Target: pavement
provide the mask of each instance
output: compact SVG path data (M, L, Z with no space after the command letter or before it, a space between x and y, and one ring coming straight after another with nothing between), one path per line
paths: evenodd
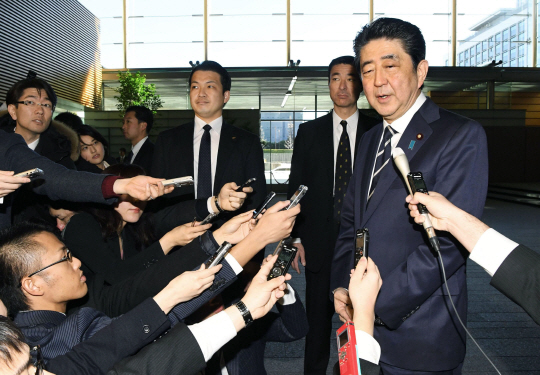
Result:
M468 302L468 329L486 354L497 367L502 374L540 374L540 327L519 307L504 296L489 284L490 276L480 267L469 259L467 266ZM515 241L525 245L540 253L540 207L536 207L495 200L487 200L482 220L495 229ZM302 375L303 371L304 339L291 343L268 343L265 352L265 365L268 375ZM498 374L469 337L463 369L463 374L477 375ZM303 274L299 275L292 271L291 284L299 293L304 303L305 281ZM332 374L331 368L337 359L337 350L333 334L329 339L331 343L330 363L326 374ZM332 328L337 329L342 325L335 314ZM276 245L267 246L266 253L272 253ZM279 200L286 198L280 195Z

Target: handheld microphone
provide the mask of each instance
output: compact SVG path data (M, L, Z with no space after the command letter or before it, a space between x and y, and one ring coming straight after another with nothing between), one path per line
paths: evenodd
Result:
M402 175L403 178L411 195L414 195L415 192L420 192L428 194L422 175L420 172L411 173L407 157L402 149L397 147L392 150L394 162ZM428 236L430 243L434 250L440 251L440 246L439 241L429 217L429 212L423 204L418 204L419 212L423 215L425 219L423 223L423 226Z

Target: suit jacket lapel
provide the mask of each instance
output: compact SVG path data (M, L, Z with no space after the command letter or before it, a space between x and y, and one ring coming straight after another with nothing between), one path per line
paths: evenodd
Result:
M433 112L433 104L428 98L422 106L413 117L410 122L396 147L402 148L410 163L420 148L427 142L433 131L428 122L434 121L438 115ZM396 178L403 178L391 159L388 165L384 168L377 184L377 186L371 198L364 217L363 222L367 221L374 211L384 198L389 188ZM417 139L417 134L422 134L422 140ZM367 178L371 178L371 168L369 173ZM378 135L380 140L382 126ZM411 141L415 141L411 148ZM373 166L373 160L370 165ZM376 151L371 154L374 155Z
M366 152L361 154L367 156L363 162L365 167L361 169L357 169L357 171L363 171L362 176L358 176L357 179L360 178L360 182L362 187L359 191L360 195L360 209L362 214L364 214L366 210L369 185L377 151L379 145L379 141L382 135L383 129L382 124L377 125L377 130L371 138L367 140L367 148ZM357 160L361 163L363 161Z
M222 186L227 183L232 181L222 181L223 175L231 159L231 155L235 152L236 142L236 138L234 128L232 125L227 124L223 121L220 137L217 160L216 170L214 178L214 194L218 194Z
M176 146L178 149L178 153L174 153L179 156L178 160L171 160L171 163L173 163L175 172L173 172L179 176L176 177L190 176L194 176L194 166L193 168L194 160L193 140L194 132L194 120L189 124L183 125L178 129L180 130L178 138L179 142Z
M320 158L321 162L320 167L326 171L325 175L328 182L327 183L321 182L321 186L333 186L334 178L334 156L337 151L334 148L334 142L333 135L334 137L333 118L332 111L327 114L327 118L325 122L321 127L319 137L320 143L318 152L320 152L323 157Z

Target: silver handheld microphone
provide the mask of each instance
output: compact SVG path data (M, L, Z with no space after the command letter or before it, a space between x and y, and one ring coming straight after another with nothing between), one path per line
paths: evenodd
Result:
M396 165L402 175L404 179L410 194L413 195L414 193L409 180L411 174L409 165L408 160L404 152L401 148L397 147L393 149L392 153L395 165ZM418 204L419 212L423 215L425 219L423 223L423 226L428 236L429 240L431 244L435 250L439 251L440 247L439 242L432 224L429 215L427 208L424 205ZM427 194L427 188L424 192ZM421 173L420 176L421 179Z

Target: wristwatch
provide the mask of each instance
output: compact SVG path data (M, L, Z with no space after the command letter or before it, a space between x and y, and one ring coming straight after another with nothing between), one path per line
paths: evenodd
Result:
M253 324L253 319L251 314L249 310L246 306L242 301L240 301L234 305L237 307L241 314L243 318L245 323L245 327L248 327L252 322Z

